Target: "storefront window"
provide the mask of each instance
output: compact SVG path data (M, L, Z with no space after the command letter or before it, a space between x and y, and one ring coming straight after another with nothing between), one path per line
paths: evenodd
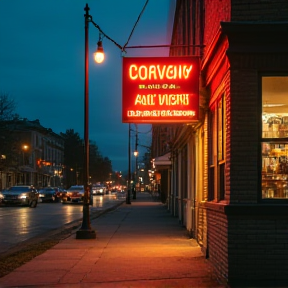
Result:
M262 78L262 147L262 199L288 199L288 76L270 77L266 76Z

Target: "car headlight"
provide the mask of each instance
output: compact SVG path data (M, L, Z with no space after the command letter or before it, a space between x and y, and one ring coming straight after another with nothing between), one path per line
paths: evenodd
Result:
M103 191L102 187L100 190L101 194Z
M1 192L0 195L0 199L4 199L4 196Z
M23 194L20 194L19 198L21 199L25 199L29 196L25 193L21 193Z

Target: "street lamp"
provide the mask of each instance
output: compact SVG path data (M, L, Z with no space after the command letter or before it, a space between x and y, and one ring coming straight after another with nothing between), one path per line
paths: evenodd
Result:
M95 62L100 64L101 63L104 61L105 57L105 56L103 48L101 39L100 38L97 44L97 47L98 45L96 52L95 50L94 56Z
M128 185L127 189L126 204L131 204L130 196L131 190L130 191L131 185L131 161L130 157L131 159L130 152L131 154L130 147L131 130L131 125L129 122L128 141Z
M29 147L29 146L25 144L23 145L22 146L22 163L23 161L22 166L23 164L22 171L23 171L22 176L23 177L22 182L25 186L26 182L26 173L24 167L26 162L25 161L26 155L24 154L28 151Z
M84 185L84 191L83 212L83 216L81 228L76 232L76 239L96 239L96 232L91 228L89 204L90 200L89 172L89 124L89 113L89 95L88 91L89 85L89 58L88 35L88 27L92 17L88 14L90 9L87 3L84 9L86 13L84 14L85 20L85 64L84 91L84 167L83 171ZM98 48L96 52L97 56L95 56L98 61L97 63L101 63L104 59L104 55L103 57L99 57L99 53L103 52L102 42L100 40L98 43Z
M22 151L23 163L23 167L25 164L25 151L26 153L29 147L28 145L24 144L22 147Z
M139 158L137 158L139 153L137 149L138 145L138 127L135 123L136 127L136 135L135 148L134 152L135 160L135 186L133 190L133 199L136 199L136 189L138 180L137 176L138 178L137 167L138 169L137 165L138 166L137 160Z
M2 168L5 167L4 162L6 159L6 155L2 154L2 156L0 153L0 192L2 189Z

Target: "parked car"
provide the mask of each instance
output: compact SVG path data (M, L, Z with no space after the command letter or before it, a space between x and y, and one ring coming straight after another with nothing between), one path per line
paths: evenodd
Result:
M101 184L97 183L99 184L93 184L92 187L92 194L95 195L102 195L106 194L107 189L105 185Z
M57 201L61 201L63 197L66 193L67 191L61 187L52 187L55 189L57 198Z
M57 192L55 188L51 187L45 187L39 190L39 202L56 202L58 201Z
M28 206L32 208L36 207L38 203L38 192L35 187L26 185L22 185L24 186L13 186L8 189L1 192L0 193L0 204L5 205L11 205Z
M73 185L75 186L71 186L62 197L62 204L73 203L83 203L84 197L84 186L82 185Z

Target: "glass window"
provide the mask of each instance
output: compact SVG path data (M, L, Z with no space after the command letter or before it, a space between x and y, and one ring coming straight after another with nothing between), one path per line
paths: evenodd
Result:
M288 198L288 96L288 76L262 76L262 141L261 145L262 163L262 199L284 199Z
M214 130L215 128L215 110L211 110L209 114L208 131L209 131L208 144L208 159L209 163L208 180L208 201L210 201L214 200L215 196L214 183L214 171L215 167L214 162L215 146L214 135L216 134Z
M223 160L223 110L222 99L221 99L218 104L218 115L217 119L218 119L217 123L218 133L218 160Z
M209 192L208 200L215 200L219 201L225 199L225 156L226 151L225 147L226 139L226 103L224 94L211 109L209 115L209 147L209 172L208 177L209 181L208 194Z
M223 98L220 99L218 103L218 109L217 126L218 134L217 132L218 144L218 178L219 200L224 200L225 196L225 156L226 148L225 150L226 134L225 126L226 120L226 103L224 95Z

